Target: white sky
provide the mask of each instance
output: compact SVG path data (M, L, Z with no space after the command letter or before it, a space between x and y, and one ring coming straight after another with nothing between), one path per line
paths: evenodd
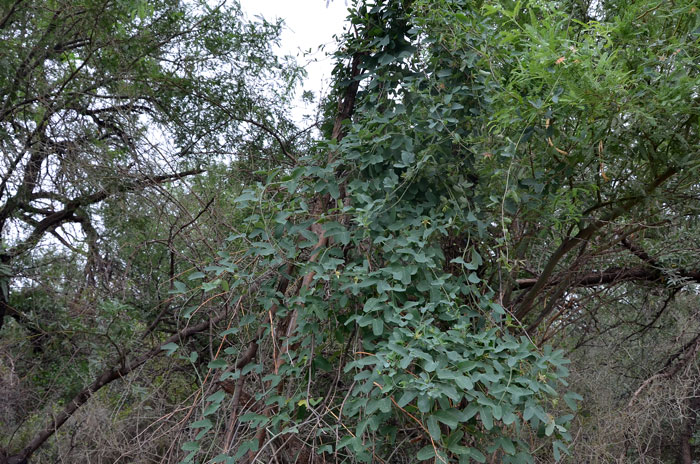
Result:
M303 89L312 91L317 101L320 92L327 93L328 84L333 64L332 58L327 57L325 53L332 53L335 49L335 43L333 35L342 33L344 22L349 4L344 0L333 0L329 2L325 0L239 0L243 11L249 19L253 19L256 15L261 15L271 22L276 18L284 19L285 27L281 37L282 46L279 53L295 56L299 64L304 66L308 73ZM326 45L325 50L318 51L321 45ZM315 108L297 109L306 112Z

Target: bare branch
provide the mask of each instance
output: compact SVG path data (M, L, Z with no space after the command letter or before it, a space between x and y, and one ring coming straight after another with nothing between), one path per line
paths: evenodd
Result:
M114 381L124 377L151 359L163 353L161 346L169 343L180 342L198 333L207 331L211 325L219 322L227 315L227 311L221 310L217 315L194 326L183 329L139 357L129 362L122 362L121 367L106 370L90 384L77 393L61 412L54 416L48 425L36 435L28 445L19 453L10 457L7 462L24 462L47 440L83 405L90 399L95 392Z

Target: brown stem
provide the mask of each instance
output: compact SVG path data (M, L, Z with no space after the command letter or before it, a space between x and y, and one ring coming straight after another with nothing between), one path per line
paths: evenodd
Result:
M238 414L238 408L241 396L241 392L243 387L243 375L236 380L233 396L231 410L231 415L228 422L223 445L223 453L227 454L232 443L236 426Z
M338 109L331 138L339 142L345 136L344 122L352 117L359 85L359 80L355 79L361 73L360 64L361 54L355 54L352 59L350 72L352 79L339 102ZM284 336L282 347L274 360L274 368L276 373L284 362L284 357L290 350L289 340L297 328L298 309L294 308L288 317L288 322ZM308 262L312 263L316 261L324 248L328 245L328 239L324 231L323 225L316 223L311 226L311 230L317 235L318 241L314 247ZM328 208L330 201L328 195L316 197L316 207L314 212L316 217L321 217ZM311 271L303 277L299 290L311 288L315 272ZM259 449L262 449L267 435L265 427L260 427L255 434L259 444ZM255 462L258 452L250 451L247 457L249 463ZM265 408L264 415L269 416L272 412L271 405ZM328 162L332 161L334 153L329 153Z
M693 447L690 442L695 432L698 415L698 409L700 409L700 398L696 397L690 398L688 415L685 421L685 426L680 438L680 453L679 460L680 464L693 464L694 460L693 451Z

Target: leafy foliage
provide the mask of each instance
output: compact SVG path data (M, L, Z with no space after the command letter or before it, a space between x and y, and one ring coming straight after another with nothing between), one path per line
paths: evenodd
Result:
M263 339L287 330L272 358L274 369L265 363L245 364L222 377L240 378L247 373L260 371L266 386L265 414L246 414L238 420L260 430L267 428L271 436L285 435L311 412L323 418L315 427L321 449L365 462L394 455L396 444L412 437L425 445L416 454L420 460L484 462L488 453L502 456L503 462L529 462L529 445L517 436L523 425L558 438L554 450L557 456L568 436L566 422L571 416L554 417L546 412L548 400L557 396L557 383L567 375L562 351L540 350L528 339L511 335L516 326L483 278L484 255L492 254L487 237L490 218L483 211L491 200L473 193L480 176L471 139L480 137L481 109L485 104L479 81L462 83L469 68L451 71L438 40L416 4L410 10L394 3L361 5L351 20L357 32L347 38L342 59L360 57L361 74L354 78L363 82L357 97L357 116L344 134L319 145L319 154L291 172L270 171L267 182L245 192L236 200L237 206L251 208L239 239L247 242L245 255L255 264L244 273L226 257L215 275L236 274L231 289L269 269L285 270L280 278L300 281L292 290L281 294L274 279L262 284L257 300L262 316L258 323L267 324L266 312L283 319L277 328L263 325ZM332 369L338 372L329 395L299 387L317 371ZM254 439L239 449L234 460L263 447L267 441ZM334 394L339 378L350 376L351 382L343 398ZM447 257L442 245L448 241L460 241L459 254ZM340 82L339 95L351 88L352 78ZM328 361L327 356L337 360L349 356L347 364ZM350 353L344 352L343 340L350 342Z
M700 402L700 325L697 315L697 180L700 120L698 66L700 16L693 2L623 1L358 0L354 3L336 57L333 87L318 136L301 135L261 88L267 78L283 78L278 97L283 103L299 72L291 63L273 57L264 42L277 32L275 25L241 23L237 12L167 3L150 7L136 1L113 13L119 19L110 31L132 45L69 82L87 86L98 70L131 93L132 108L115 113L115 123L137 141L135 151L111 128L109 148L88 137L80 149L94 158L96 172L109 164L123 174L93 203L84 203L97 184L82 181L93 165L77 163L67 186L49 184L76 208L60 220L83 226L86 262L39 250L37 238L62 229L52 226L31 237L47 212L19 169L6 177L11 198L3 208L19 234L5 241L4 281L16 284L8 299L19 315L6 332L21 341L25 330L60 346L59 330L94 354L61 377L68 403L38 438L52 435L96 391L164 354L149 388L157 389L176 378L166 396L189 405L167 415L178 435L159 454L174 462L334 462L537 463L565 461L692 462ZM155 127L168 138L162 160L187 172L162 171L160 161L143 154ZM20 287L18 276L33 261L50 264L40 274L45 285ZM35 362L47 366L33 381L47 390L65 352ZM40 319L42 305L59 295L61 307L49 322ZM171 38L158 54L144 51L152 33ZM28 134L43 106L37 100L20 124ZM100 270L75 292L66 291L83 269ZM66 103L52 109L64 129L75 109ZM89 114L77 125L90 134L104 130ZM133 52L144 61L131 70L119 57ZM113 284L104 255L123 278ZM128 390L129 406L141 401L138 390ZM45 198L54 209L64 200L53 194ZM20 130L8 124L6 143L19 147L9 132ZM120 44L103 38L100 53ZM55 67L70 75L70 60ZM206 175L194 169L209 162ZM87 334L105 341L90 344Z

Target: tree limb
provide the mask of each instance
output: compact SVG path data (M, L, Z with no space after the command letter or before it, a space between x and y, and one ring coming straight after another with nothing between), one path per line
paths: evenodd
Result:
M646 196L641 197L632 199L613 209L601 218L593 221L590 225L582 229L573 237L566 238L550 257L545 266L541 274L523 298L515 311L516 317L521 320L531 311L535 299L539 293L547 284L555 269L561 260L573 249L579 245L587 241L604 226L630 210L643 200ZM678 171L676 167L669 167L664 173L659 176L650 184L645 189L646 195L650 194Z
M46 232L53 230L64 222L71 222L75 212L80 208L101 202L114 193L123 193L133 191L203 173L206 170L200 169L195 169L177 173L152 177L144 177L134 181L120 185L115 190L111 191L104 190L70 200L63 209L48 215L42 220L38 222L28 237L21 242L11 248L3 254L11 258L13 258L27 251L36 245Z
M185 328L131 362L123 362L121 368L107 369L90 384L77 393L61 412L54 416L48 425L36 435L28 445L20 452L7 458L7 464L24 462L47 440L83 405L99 390L110 383L127 375L151 359L163 353L161 346L170 343L181 341L201 332L209 330L210 325L217 323L226 317L227 312L223 310L215 316L194 326Z

